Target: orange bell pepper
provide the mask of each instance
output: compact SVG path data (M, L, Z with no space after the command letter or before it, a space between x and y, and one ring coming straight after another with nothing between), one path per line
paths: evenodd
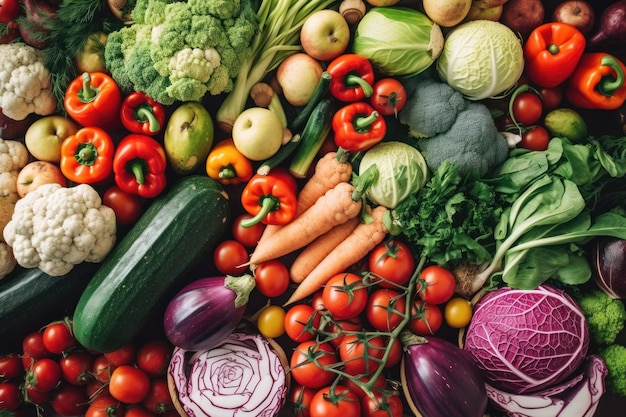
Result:
M206 169L207 175L224 185L245 183L252 177L253 171L252 164L249 159L239 152L235 146L232 137L219 142L213 147L208 156L206 163Z
M120 125L120 111L122 100L121 92L117 84L111 77L104 73L98 72L84 73L72 81L67 88L64 100L65 109L70 117L84 127L93 126L109 129Z
M96 127L85 127L78 130L75 134L68 137L64 140L61 146L61 151L60 168L64 176L69 180L76 183L95 184L99 184L112 177L113 173L114 145L112 138L103 129Z
M566 99L573 105L581 108L611 110L620 108L626 100L626 86L625 81L626 65L614 56L604 52L584 53L575 71L568 80L565 92Z

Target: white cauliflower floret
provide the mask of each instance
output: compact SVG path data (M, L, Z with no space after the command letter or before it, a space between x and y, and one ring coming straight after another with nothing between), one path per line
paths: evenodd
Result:
M16 42L0 45L0 94L0 107L5 115L14 120L22 120L32 113L43 115L50 115L56 110L57 102L51 88L51 74L43 63L43 52L23 42Z
M13 254L11 247L4 242L0 242L0 279L4 278L7 275L13 271L17 264L17 262Z
M17 263L26 268L38 267L44 272L53 276L65 275L77 264L84 262L101 263L114 245L116 236L116 218L113 210L103 204L99 195L93 187L87 184L81 184L72 188L63 187L58 184L45 184L29 193L16 204L14 215L4 230L4 239L12 247Z
M205 50L197 48L185 48L177 52L170 60L169 65L170 76L174 80L181 78L192 78L197 80L202 83L208 82L215 68L220 67L221 57L215 48L209 48Z

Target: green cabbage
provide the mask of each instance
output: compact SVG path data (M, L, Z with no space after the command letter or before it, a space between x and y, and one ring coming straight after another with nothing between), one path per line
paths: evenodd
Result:
M436 64L437 71L442 80L446 82L470 100L478 100L494 97L508 90L514 86L522 74L524 67L523 48L520 40L511 29L501 23L487 20L476 20L459 25L447 35L443 50Z
M359 169L360 174L365 173L367 169L375 165L377 174L374 180L367 189L366 194L367 198L374 203L393 210L403 199L416 192L427 182L428 170L425 159L417 149L403 142L392 141L380 142L365 152L360 162Z
M443 50L444 36L439 26L419 11L403 7L373 7L365 14L358 24L353 37L352 52L366 57L379 72L391 76L410 76L419 74L432 65Z

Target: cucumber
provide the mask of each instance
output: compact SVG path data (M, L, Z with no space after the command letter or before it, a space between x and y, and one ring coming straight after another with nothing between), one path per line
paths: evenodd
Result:
M309 100L302 110L291 122L290 129L294 132L298 132L303 127L318 104L323 98L325 98L329 90L332 77L328 71L323 71L319 81Z
M281 147L274 155L263 162L257 169L257 174L262 175L268 175L271 171L273 169L280 165L283 162L291 155L295 152L299 144L301 136L300 134L295 134L289 142L281 146Z
M77 303L73 317L74 335L85 348L100 352L113 351L132 341L153 316L160 301L168 296L168 291L187 276L201 259L210 255L211 248L220 240L230 221L231 211L228 196L218 182L206 176L192 175L183 178L170 189L156 198L138 221L116 245L105 259L85 289ZM155 316L155 320L162 320L162 316Z
M331 100L325 98L318 102L307 122L301 135L299 147L296 149L290 164L289 170L295 178L305 178L308 171L317 154L321 148L332 126L331 124L333 115L331 105Z

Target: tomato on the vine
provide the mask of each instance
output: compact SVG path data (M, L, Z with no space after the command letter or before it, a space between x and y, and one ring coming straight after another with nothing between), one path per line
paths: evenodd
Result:
M289 401L292 405L295 417L310 417L310 405L311 401L317 390L313 388L305 387L299 384L292 384L289 395Z
M418 299L419 300L414 300L414 304L412 310L412 316L407 326L414 333L418 335L425 336L434 335L441 327L443 323L443 314L439 306L434 304L428 303Z
M58 362L51 358L42 358L35 361L25 377L25 382L27 386L31 386L35 389L44 392L50 391L55 388L62 378L61 368Z
M238 241L233 239L227 239L217 245L213 252L213 262L218 271L224 274L231 275L239 275L245 271L247 267L245 265L249 259L248 251L244 245Z
M148 376L155 377L163 376L166 373L171 356L171 349L170 344L162 340L154 339L143 343L139 348L136 355L136 365L145 372Z
M285 333L285 311L281 306L275 305L270 305L261 310L257 319L257 327L261 335L267 338L277 338L281 336Z
M404 350L402 343L399 338L396 338L391 341L389 337L385 337L384 340L386 346L391 345L388 357L384 367L389 368L395 366L400 363Z
M288 269L284 263L276 259L272 259L258 264L254 270L255 284L260 293L267 297L279 297L288 289L290 282L290 274Z
M437 304L442 304L448 301L454 294L456 287L456 279L451 271L443 267L436 265L431 265L426 267L421 271L417 286L417 293L421 299L428 303Z
M392 289L383 288L376 290L370 294L365 311L368 322L377 330L387 332L392 331L400 325L404 317L406 306L406 302L404 294Z
M364 326L360 316L349 319L343 320L333 320L326 324L324 330L328 335L329 339L330 337L329 343L337 348L347 333L345 332L350 332L359 331L363 330Z
M310 388L319 388L328 384L337 376L332 371L321 368L318 364L322 366L331 366L336 364L337 358L333 346L324 342L318 343L313 340L302 342L295 347L290 360L291 375L297 383Z
M362 417L403 417L404 408L402 400L399 394L384 394L379 391L373 391L374 398L367 396L361 398Z
M361 314L367 305L368 293L367 287L361 276L353 273L344 272L335 275L329 279L323 290L323 303L334 319L341 320L353 318Z
M518 146L525 149L537 151L542 151L547 150L550 139L550 135L548 131L544 127L540 125L536 125L528 129L523 132L521 141Z
M172 399L170 395L167 381L165 377L159 377L151 380L148 392L142 403L146 410L155 414L163 414L167 411L172 410L174 407Z
M374 336L362 334L357 335L353 334L347 334L338 346L339 359L343 362L343 368L346 373L353 375L367 374L372 373L381 366L381 360L384 355L386 346L381 335Z
M297 304L287 309L284 319L284 325L287 336L293 341L298 343L309 340L312 340L316 331L319 326L321 317L312 306L305 304Z
M323 387L314 395L311 401L310 408L310 417L361 417L361 404L356 394L351 391L346 387L342 385L336 385Z
M14 411L21 405L22 401L22 394L20 390L19 384L15 382L0 382L0 411Z
M541 118L543 111L543 104L540 96L530 91L524 91L519 94L513 99L512 108L512 117L519 123L529 125L536 123Z
M70 417L84 415L89 405L89 399L84 388L79 386L68 383L63 383L58 389L53 392L51 402L52 407L57 414L64 417Z
M371 375L366 375L358 377L342 377L339 383L347 387L351 391L355 393L360 399L369 395L357 383L357 381L367 385L371 383L371 387L370 391L383 390L387 387L387 378L384 373L380 373L376 379L372 383L371 379Z
M85 385L95 378L91 372L93 366L94 356L87 352L83 351L74 351L62 357L59 361L63 379L70 384L79 385Z
M22 357L24 369L29 369L36 360L39 359L52 356L51 352L46 349L43 342L43 333L39 331L34 331L25 336L22 341L22 350L23 354Z
M110 395L104 395L93 399L86 411L85 417L109 417L113 416L118 417L124 417L126 409L121 402Z
M120 365L112 373L109 382L109 391L112 397L126 404L134 404L142 402L148 393L150 385L150 380L146 373L139 368L129 365Z
M472 305L469 301L461 297L454 297L447 302L444 308L444 318L447 325L453 328L461 328L466 326L470 323L473 313Z
M117 223L123 225L132 225L138 220L141 215L143 206L142 200L139 196L125 192L115 185L113 185L106 190L103 195L103 204L111 208L115 213Z
M24 397L24 401L30 404L43 405L51 401L52 397L53 390L46 391L42 391L37 389L31 385L25 385L23 393Z
M547 111L555 109L559 107L562 101L563 97L563 88L562 84L557 86L548 88L549 87L544 87L539 89L539 93L541 97L543 103L543 107L544 111Z
M103 355L99 355L94 359L92 373L97 380L103 383L109 383L110 376L116 367L115 365L111 364L109 360Z
M134 364L135 361L136 347L135 343L129 342L114 351L104 353L104 357L114 366L129 365Z
M21 358L16 354L8 354L0 357L0 381L13 379L19 377L23 374L24 370Z
M407 244L398 239L392 239L376 246L368 255L369 270L374 276L384 278L375 280L381 287L388 288L397 288L398 285L402 286L407 284L415 268L415 260L410 248Z
M149 410L142 406L134 405L135 406L128 407L125 413L125 417L156 417L157 413L153 413Z
M243 213L235 218L231 227L233 238L245 246L249 248L256 246L262 235L265 228L265 224L261 222L256 222L253 226L247 227L243 227L240 223L244 220L254 217L248 213Z
M370 97L370 103L374 109L384 116L397 115L399 111L403 108L407 100L407 94L403 84L398 79L388 77L386 78L382 78L375 82L373 86L373 91Z

